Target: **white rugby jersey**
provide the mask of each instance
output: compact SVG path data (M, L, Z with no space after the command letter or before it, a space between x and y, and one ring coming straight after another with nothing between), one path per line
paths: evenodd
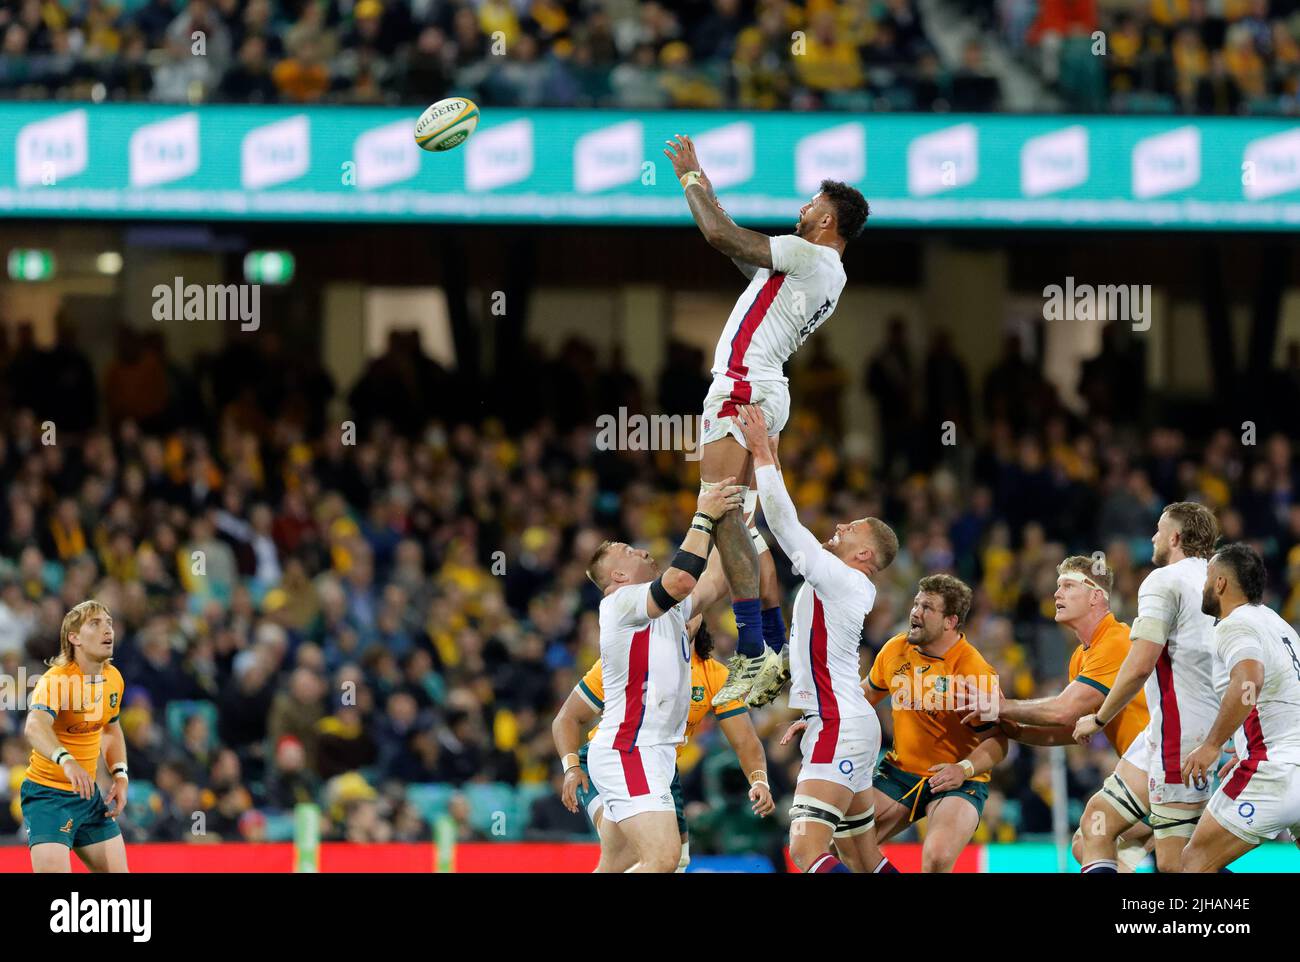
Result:
M1150 743L1159 753L1159 769L1164 772L1166 784L1182 784L1182 758L1206 738L1217 714L1226 677L1216 656L1213 633L1214 619L1202 612L1201 607L1208 560L1190 557L1154 570L1141 584L1138 595L1138 619L1153 619L1166 625L1166 642L1155 669L1145 682L1145 695L1151 718L1147 731Z
M1252 710L1234 737L1240 767L1263 760L1300 763L1300 642L1294 629L1273 610L1263 604L1238 606L1216 626L1214 634L1218 654L1228 672L1242 659L1251 659L1264 663L1264 676Z
M647 613L650 583L624 586L603 598L599 607L600 653L605 694L604 709L592 745L628 751L635 747L682 743L689 710L691 645L686 630L691 602L689 597L659 617L652 620Z
M758 469L755 476L766 522L797 573L805 579L795 598L789 637L791 682L789 708L816 712L825 720L860 717L876 714L863 692L859 670L859 649L864 620L874 604L876 589L864 573L842 562L801 525L780 474L772 464Z
M759 268L733 308L716 347L712 370L714 377L727 376L742 386L751 381L788 381L782 372L785 361L829 318L847 281L839 253L830 247L813 243L791 234L770 238L772 269Z

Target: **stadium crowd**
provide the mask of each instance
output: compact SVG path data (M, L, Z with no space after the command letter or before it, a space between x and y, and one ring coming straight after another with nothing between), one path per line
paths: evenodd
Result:
M603 537L627 539L665 558L692 517L699 466L673 451L599 450L594 443L596 416L626 406L636 414L649 387L578 339L551 356L532 346L539 373L531 407L469 418L445 411L447 372L402 334L346 390L271 330L232 334L225 349L182 368L168 357L163 333L125 330L99 378L68 325L53 348L0 340L0 837L21 843L18 789L26 762L22 700L56 646L63 612L88 596L107 602L115 617L132 785L131 805L122 822L129 841L281 838L297 802L322 806L325 838L374 841L430 838L432 815L449 814L461 839L589 835L585 817L562 810L549 721L598 652L597 592L582 570ZM796 505L814 533L840 519L879 514L900 532L901 547L863 632L863 664L904 623L919 576L952 571L976 589L968 632L1016 698L1059 691L1072 645L1052 622L1056 564L1068 554L1103 551L1116 572L1116 615L1130 619L1162 504L1200 499L1217 509L1225 537L1256 542L1270 563L1270 596L1292 622L1300 618L1300 509L1292 443L1279 433L1247 447L1225 430L1189 431L1146 423L1141 362L1113 337L1079 375L1087 410L1073 413L1015 339L978 387L941 332L917 359L896 320L881 351L850 373L820 347L792 374L795 415L781 439L780 456ZM680 760L696 852L779 851L784 826L750 815L735 759L709 721ZM998 770L977 841L1002 840L1050 830L1051 781L1045 753L1019 747ZM655 389L666 411L696 409L708 379L700 352L676 343ZM775 706L755 714L782 814L799 764L796 747L777 744L790 715ZM879 457L842 443L844 394L859 390L883 399ZM1101 744L1068 750L1074 816L1114 762ZM969 443L922 445L948 419ZM712 624L722 653L735 643L729 610ZM777 549L778 565L787 593L797 584ZM1300 393L1300 361L1282 375Z
M1000 109L1003 85L987 60L991 45L1004 45L1064 97L1071 109L1209 113L1294 112L1300 66L1296 0L953 0L944 11L965 10L981 27L943 56L913 0L279 0L3 0L0 4L0 94L29 99L146 100L165 102L427 104L452 94L472 96L481 106L985 111Z

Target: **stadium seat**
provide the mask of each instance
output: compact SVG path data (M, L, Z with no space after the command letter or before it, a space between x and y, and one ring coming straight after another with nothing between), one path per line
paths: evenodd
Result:
M531 820L531 811L533 803L539 798L550 794L553 790L547 782L538 783L519 786L516 792L516 808L521 828L527 828Z
M215 747L218 743L218 712L215 704L205 700L183 700L169 702L166 709L166 728L170 737L177 743L183 741L184 727L189 718L196 713L204 715L208 723L209 735L209 747Z
M126 815L139 827L146 829L153 824L158 815L158 811L155 807L155 797L159 794L152 782L139 779L132 779L128 797L128 801Z
M431 826L437 818L447 813L449 800L457 792L454 786L443 783L418 783L408 785L406 789L406 798L419 812L424 820Z
M525 817L520 815L513 787L505 783L494 782L490 783L472 783L465 785L463 791L470 805L470 824L495 839L516 839L522 837Z
M1086 37L1071 37L1064 41L1061 48L1059 82L1061 90L1065 93L1075 108L1096 111L1103 109L1105 100L1105 74L1102 58L1094 55L1091 49L1092 41Z
M277 842L292 841L294 834L294 817L292 813L266 814L265 834L267 842Z

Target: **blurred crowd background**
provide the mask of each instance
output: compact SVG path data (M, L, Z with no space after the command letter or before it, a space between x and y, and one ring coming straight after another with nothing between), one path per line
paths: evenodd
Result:
M1300 71L1300 0L674 0L65 0L0 1L0 94L25 99L148 100L167 102L426 104L453 94L473 97L481 106L930 111L1053 110L1265 115L1296 113Z
M696 414L709 379L701 352L675 344L657 384L646 384L578 338L551 355L530 344L530 403L496 392L471 413L454 409L454 376L399 333L354 384L336 384L317 362L267 328L231 335L225 348L183 368L168 356L164 330L123 331L101 380L66 323L55 347L36 348L26 329L0 344L0 840L22 844L18 790L27 758L21 699L56 649L65 610L92 595L112 607L126 692L122 717L132 773L130 809L121 821L129 841L289 838L294 804L312 800L324 809L324 838L370 841L429 839L433 818L450 814L462 839L592 837L584 815L563 811L549 721L598 652L597 591L582 575L593 549L606 536L631 541L666 559L690 522L699 468L676 451L598 450L595 419L623 407L637 414L652 389L660 411ZM828 535L834 521L876 514L894 525L902 544L863 633L863 665L905 622L918 577L952 571L976 589L968 634L1017 698L1059 691L1074 642L1052 622L1056 564L1068 554L1102 551L1117 571L1114 610L1130 620L1162 505L1199 499L1216 509L1226 538L1251 540L1270 564L1269 602L1300 619L1300 511L1292 443L1281 433L1243 445L1240 432L1206 417L1180 424L1148 417L1141 354L1110 337L1079 373L1085 413L1062 407L1032 348L1008 335L1003 360L976 384L940 329L923 355L909 348L899 320L887 321L889 335L880 351L850 369L813 341L791 370L793 415L779 445L787 482L806 525ZM779 854L784 816L756 820L744 799L744 778L719 731L708 722L680 759L696 852ZM1050 832L1051 782L1046 753L1018 747L996 774L977 840L1005 841ZM777 745L791 714L777 706L754 714L783 814L798 767L797 747ZM1114 764L1113 752L1103 744L1068 750L1072 818ZM876 454L846 450L842 409L850 391L880 400ZM1300 348L1291 347L1292 365L1271 386L1300 414ZM734 648L734 624L725 604L709 615L722 657ZM774 552L789 604L797 581L777 548ZM946 446L934 425L952 420L958 443Z

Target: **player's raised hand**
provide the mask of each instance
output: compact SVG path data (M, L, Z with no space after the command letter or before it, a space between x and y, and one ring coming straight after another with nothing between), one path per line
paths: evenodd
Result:
M740 428L750 452L756 456L763 455L770 459L770 449L765 415L758 406L750 404L738 407L735 419Z
M959 764L953 763L932 766L927 770L932 773L929 777L928 786L932 792L940 792L949 791L959 788L967 778L965 771Z
M108 795L105 800L106 806L105 812L108 817L113 818L117 817L126 807L129 781L125 778L114 778L112 786Z
M735 484L735 476L723 480L713 487L700 492L697 502L697 510L706 514L716 521L730 511L743 505L744 497L744 487Z
M69 757L62 762L62 768L72 785L73 790L83 799L88 800L93 797L95 785L93 777L73 758Z
M666 141L668 149L664 149L664 154L670 159L675 174L679 178L688 171L701 171L695 147L689 136L678 134L672 140Z
M765 817L774 811L775 805L768 787L760 782L751 785L748 796L753 804L752 809L757 816Z
M1080 744L1086 744L1088 740L1100 730L1095 714L1091 714L1081 717L1077 722L1073 733L1073 737L1076 742Z
M788 744L795 736L803 732L807 727L807 722L800 719L790 725L781 739L779 744L784 745Z
M1183 763L1181 772L1183 783L1189 786L1203 787L1208 784L1210 776L1213 772L1219 757L1220 750L1219 746L1203 743L1191 752Z
M561 796L562 802L568 811L575 814L579 812L577 797L577 790L580 785L583 791L589 791L589 781L587 776L582 770L580 766L573 766L565 772Z

